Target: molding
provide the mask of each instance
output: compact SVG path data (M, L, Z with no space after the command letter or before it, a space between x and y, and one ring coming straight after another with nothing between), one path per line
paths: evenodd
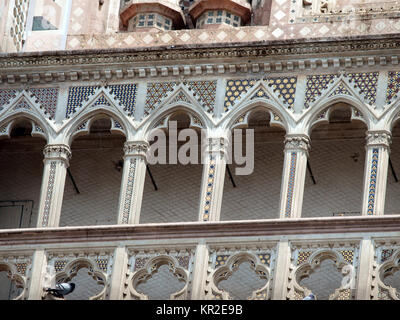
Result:
M287 236L292 235L319 235L323 237L329 234L379 233L392 232L400 232L400 215L392 215L388 216L367 216L349 217L319 218L285 219L257 220L234 222L201 222L131 225L96 226L78 227L39 228L0 230L0 245L5 246L49 244L72 243L80 243L101 242L104 246L107 242L151 240L157 240L213 238L234 237L234 238L245 237Z
M321 64L326 67L340 68L347 68L364 66L368 68L374 68L389 65L398 65L399 60L398 51L400 47L400 37L395 35L389 36L366 36L347 38L329 38L306 40L307 39L248 43L219 44L184 46L171 46L150 48L61 51L15 54L0 54L0 83L15 84L19 82L30 83L47 83L61 81L93 81L129 78L161 77L182 75L186 76L211 75L220 76L221 73L247 73L249 69L256 73L273 72L289 72L319 69ZM244 64L243 60L251 60ZM314 57L320 55L319 59ZM186 65L181 63L187 61ZM108 66L105 71L104 66Z

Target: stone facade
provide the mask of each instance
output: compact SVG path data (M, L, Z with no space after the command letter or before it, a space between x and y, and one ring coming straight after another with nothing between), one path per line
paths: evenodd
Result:
M269 0L238 4L257 12L241 27L196 28L189 12L200 5L209 6L207 10L235 10L233 1L223 1L225 7L219 9L214 1L152 1L181 12L186 22L179 30L128 32L119 17L134 4L148 1L100 1L92 11L88 1L62 0L48 3L44 0L19 11L27 20L24 28L11 26L8 17L0 20L1 41L0 72L0 194L0 281L5 285L0 297L14 299L52 299L43 289L61 281L75 281L80 289L66 299L240 299L301 300L312 291L320 299L346 300L399 299L399 194L398 174L400 167L399 127L400 53L398 1L369 1ZM174 119L184 128L205 131L205 151L202 164L150 164L148 154L154 129L167 130ZM255 144L254 173L243 176L232 174L239 166L229 159L229 150L248 145L228 138L234 129L254 129ZM11 27L25 34L14 41L8 32ZM0 8L6 11L18 6L11 3ZM144 11L147 4L134 9Z

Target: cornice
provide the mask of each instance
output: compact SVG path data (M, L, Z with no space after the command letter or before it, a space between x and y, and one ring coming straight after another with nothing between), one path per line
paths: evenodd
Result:
M201 45L175 46L148 48L116 49L69 51L59 51L34 53L4 54L0 55L0 82L11 84L18 83L47 83L55 81L66 81L107 80L129 78L140 78L173 76L212 75L243 73L272 72L290 72L308 69L327 68L375 67L399 64L400 54L400 34L388 36L375 36L347 38L325 38L308 40L264 41L266 42Z
M301 236L318 235L323 236L329 234L357 234L370 233L377 233L377 236L382 236L382 233L395 232L400 232L400 215L391 215L393 216L351 217L317 218L287 219L260 220L231 222L205 222L133 225L94 226L82 227L42 228L0 230L0 246L21 245L54 244L61 243L76 243L133 241L175 239L189 239L233 238L245 237L290 236L303 235Z

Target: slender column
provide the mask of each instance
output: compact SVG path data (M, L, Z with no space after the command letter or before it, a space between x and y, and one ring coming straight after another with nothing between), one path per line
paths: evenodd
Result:
M276 261L275 272L273 286L274 286L272 300L286 300L288 289L288 283L290 268L291 254L290 249L290 245L287 239L282 239L278 244L277 256Z
M41 300L44 292L44 281L46 272L47 262L47 258L44 250L36 250L33 255L31 270L28 281L29 285L28 292L28 300Z
M386 190L389 158L391 139L391 134L387 131L367 131L366 159L364 173L364 187L363 196L362 215L383 215L384 213Z
M281 192L280 218L300 218L302 208L305 178L307 167L307 161L309 146L309 139L307 135L300 134L296 135L287 135L285 140L284 161Z
M227 154L226 151L228 140L222 137L208 137L207 140L206 148L203 159L203 172L201 194L199 217L199 221L219 221L222 202L224 182L226 167L226 158Z
M368 236L361 241L358 272L357 279L357 287L352 289L356 289L356 300L370 300L371 288L372 276L374 257L374 248L373 241Z
M205 287L208 273L207 272L208 269L209 251L205 242L200 242L197 246L195 256L195 260L193 274L193 278L192 293L191 300L205 300Z
M148 143L144 141L132 141L125 143L124 148L125 153L122 179L118 215L118 224L139 224L143 192L146 173L146 153L149 147Z
M109 300L121 300L123 295L125 280L126 275L128 266L128 255L125 247L117 247L114 252L111 279L110 286L108 291L107 296Z
M66 174L69 166L69 161L71 157L71 149L66 145L62 144L46 145L43 152L44 154L44 169L42 181L37 227L58 227L61 213Z

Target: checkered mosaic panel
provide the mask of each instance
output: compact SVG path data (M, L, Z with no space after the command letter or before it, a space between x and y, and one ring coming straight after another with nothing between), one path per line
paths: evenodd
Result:
M379 74L377 71L373 73L351 73L347 75L350 82L354 84L354 88L358 89L359 91L369 103L369 104L373 105L376 100L377 90L377 86Z
M135 84L126 84L122 85L111 85L109 86L111 94L115 95L115 96L121 103L123 107L125 112L130 116L133 116L135 111L135 107L137 92L137 85Z
M90 96L94 94L96 90L100 87L98 86L78 86L74 87L70 87L68 97L66 115L67 117L74 113L78 108L82 107L84 102L88 100Z
M295 100L296 87L297 83L297 78L295 77L277 77L275 78L268 78L267 81L274 91L278 96L278 98L282 99L288 109L293 109L294 104Z
M167 82L163 83L148 83L147 86L147 93L145 107L145 115L148 115L152 113L159 105L164 98L168 96L168 94L172 92L177 84L178 83L172 82Z
M386 103L389 104L396 98L400 90L400 72L389 72L388 77L388 83L386 99Z
M228 80L227 83L225 96L224 109L225 112L230 110L241 98L241 97L251 89L259 79L235 79L233 80Z
M206 112L213 113L215 104L216 92L217 81L192 81L188 83L190 90L193 90L193 96L199 100Z
M28 90L33 94L36 99L36 100L50 117L50 118L54 119L56 111L59 93L59 89L57 88L32 88Z
M0 89L0 112L4 107L4 106L17 96L18 92L17 90L11 89Z
M307 76L307 82L305 94L305 109L309 108L312 103L321 95L323 91L327 89L330 84L334 83L335 80L338 76L334 74L328 74L324 75L315 75Z

